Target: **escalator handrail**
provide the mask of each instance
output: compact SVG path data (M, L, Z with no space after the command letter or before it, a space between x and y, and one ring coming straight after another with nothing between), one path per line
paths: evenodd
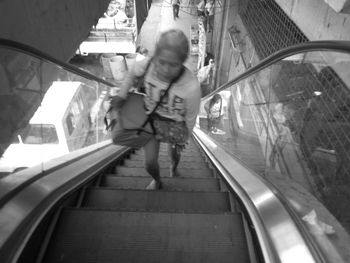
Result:
M12 198L34 182L39 180L51 173L53 173L63 167L75 162L79 161L79 160L104 149L104 148L109 147L113 143L110 141L105 141L83 148L59 157L54 159L54 165L49 165L50 161L46 162L46 166L43 171L41 165L34 166L26 169L17 173L17 175L8 176L3 178L0 185L0 209Z
M315 51L324 51L350 54L350 41L311 41L309 42L303 43L282 49L261 61L255 66L248 69L241 74L217 88L217 89L202 98L202 101L207 99L220 92L248 78L270 66L286 58L297 54ZM315 262L326 262L322 251L305 228L305 226L300 222L300 218L281 194L269 183L267 183L268 186L284 207L293 220L299 230L301 235L305 241L309 250L314 258ZM270 242L266 242L271 244L269 245L265 244L268 257L269 258L280 258L279 252L273 250L274 246ZM266 241L269 239L268 234L262 231L262 238ZM237 184L231 179L229 179L231 185ZM263 228L264 223L260 224ZM255 174L252 170L251 174ZM251 200L249 196L247 200Z
M117 161L130 151L128 148L114 145L110 142L105 141L98 145L92 145L86 148L70 153L55 160L48 162L48 166L53 167L42 179L33 181L28 185L19 191L0 208L0 262L17 262L26 246L36 229L43 220L57 204L65 198L84 186L106 170L106 168ZM19 172L24 172L28 174L34 175L42 173L35 166Z
M286 48L277 52L263 60L257 65L249 69L232 80L224 84L214 91L203 98L209 97L247 78L271 65L276 62L298 53L314 51L333 51L350 53L350 41L313 41ZM14 41L4 39L0 39L0 46L15 50L18 50L22 52L57 65L68 71L72 72L85 78L99 82L114 88L115 85L67 63L61 61L31 47Z
M204 99L213 95L218 92L231 86L242 80L247 78L278 61L298 53L314 51L322 51L320 50L343 52L350 53L350 41L310 41L285 48L278 51L264 59L255 66L247 70L233 79L220 86L219 88L204 97ZM99 82L111 87L115 87L115 84L95 76L68 63L64 62L49 55L48 54L30 46L16 41L0 38L0 47L5 47L11 49L17 50L40 59L56 64L66 70L89 79Z
M225 89L226 89L262 70L275 63L283 59L293 55L303 53L315 51L332 51L346 53L350 53L350 41L335 41L332 40L328 41L312 41L299 44L284 48L274 53L261 61L256 65L248 69L241 74L229 81L225 83L201 99L206 99Z
M90 80L98 82L106 85L110 87L115 87L115 84L112 83L98 77L79 68L68 63L64 62L49 55L39 50L28 45L11 40L0 38L0 47L5 48L9 50L13 50L36 58L43 61L57 65L63 69L80 76ZM1 186L2 191L0 195L0 207L21 190L34 181L38 180L50 171L45 171L45 172L32 177L26 178L21 178L21 180L9 178L5 179L9 181L5 183L3 179L3 183ZM3 186L8 184L12 186L9 189Z
M115 87L116 85L110 82L98 77L71 64L65 62L61 60L57 59L50 55L37 49L25 44L16 41L0 38L0 47L6 48L18 51L31 56L47 62L52 63L57 65L63 69L88 79L94 81L104 84L110 87Z
M253 234L257 239L260 251L258 252L264 260L264 262L285 262L281 259L285 259L288 262L293 260L297 257L303 256L303 262L316 263L323 263L327 262L320 248L314 241L301 222L299 217L288 202L273 185L238 160L230 156L206 135L200 129L195 128L194 133L194 137L210 162L214 166L218 176L226 182L226 186L229 191L235 194L241 204L249 225L253 226ZM284 245L282 238L276 240L279 233L271 228L271 224L283 225L288 230L288 234L283 238L290 238L293 242L298 243L298 251L289 255L286 251L291 250L295 250L295 244L290 244L285 247L276 245L279 242ZM270 220L272 215L265 212L273 208L274 221ZM262 205L257 204L259 199L263 200L268 196L266 204L262 200Z

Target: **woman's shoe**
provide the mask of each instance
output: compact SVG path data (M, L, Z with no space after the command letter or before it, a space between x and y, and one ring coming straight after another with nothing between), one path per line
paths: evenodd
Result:
M174 169L173 165L171 163L170 165L170 177L179 177L180 175L177 168Z
M161 181L157 181L153 179L150 183L146 188L146 190L158 190L162 188L162 184Z
M170 171L170 177L179 177L180 175L178 171L178 169L173 169L171 166Z

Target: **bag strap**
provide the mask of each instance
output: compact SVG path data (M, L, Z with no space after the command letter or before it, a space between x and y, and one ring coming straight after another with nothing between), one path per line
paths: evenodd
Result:
M185 70L185 67L183 66L180 72L177 77L176 77L171 81L163 94L160 98L156 105L148 116L146 120L144 122L140 128L140 130L145 127L148 122L150 121L152 114L154 114L156 110L161 103L162 101L167 95L170 89L175 82L178 81L183 74Z
M180 72L177 77L174 78L169 84L163 95L160 98L156 105L146 119L139 129L138 133L140 133L150 120L151 119L151 115L154 114L154 113L165 97L168 93L173 84L174 83L180 79L180 78L183 74L185 70L185 67L183 66ZM117 120L112 120L109 124L105 115L104 120L104 121L106 129L107 130L111 128L115 125L116 121ZM150 66L152 60L152 58L146 67L146 69L144 74L145 76ZM106 113L106 114L110 112L112 109L112 107L110 106ZM152 123L151 121L152 129L154 130Z

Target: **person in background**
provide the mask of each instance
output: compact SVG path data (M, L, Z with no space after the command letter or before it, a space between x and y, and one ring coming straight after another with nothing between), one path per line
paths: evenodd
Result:
M168 121L169 126L171 122L185 122L187 138L191 135L199 110L201 94L199 82L193 72L184 66L184 63L188 57L189 53L189 42L185 34L180 29L172 29L162 33L157 41L153 58L146 57L144 60L135 62L133 69L129 72L125 81L114 103L121 107L134 83L135 78L144 76L145 98L144 100L145 104L146 112L150 113L171 81L177 78L177 81L171 87L167 95L161 102L155 113L161 118ZM147 187L148 190L162 189L158 159L159 149L161 140L157 132L143 148L145 155L145 165L146 171L154 178ZM178 176L177 167L181 157L181 151L186 144L175 143L168 146L171 159L170 176Z
M214 70L215 64L213 59L209 59L209 64L203 67L198 71L197 76L199 82L201 87L202 96L205 96L212 91L211 85L212 83L213 72Z
M173 16L175 21L177 17L178 18L179 18L179 14L180 4L181 3L180 0L171 0L172 5L173 9Z
M198 16L202 21L204 27L205 33L207 30L207 26L206 15L205 10L206 2L205 0L201 0L197 6L197 14Z
M202 0L198 3L197 8L197 14L200 18L200 16L205 16L205 7L206 3L205 0Z
M209 0L209 2L205 5L206 13L208 17L208 33L209 33L213 30L214 22L214 12L215 4L214 0Z
M220 126L223 115L223 103L222 98L220 94L215 94L210 100L205 103L204 107L207 113L207 117L208 125L207 129L209 133L211 133L216 134Z
M187 8L190 9L190 14L192 14L193 7L194 9L196 5L196 0L188 0Z

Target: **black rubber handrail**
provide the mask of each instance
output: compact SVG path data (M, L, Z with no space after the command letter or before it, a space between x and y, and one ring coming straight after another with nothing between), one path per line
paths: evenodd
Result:
M41 60L55 64L64 69L73 73L81 76L90 80L96 81L100 83L104 84L110 87L115 87L116 85L110 82L100 78L77 67L63 61L55 58L50 55L28 45L14 41L0 38L0 47L3 47L14 50L19 51L22 53L35 57Z
M256 73L261 71L269 66L286 58L293 55L309 52L316 51L322 51L344 53L350 55L350 41L313 41L309 42L303 43L282 49L271 55L263 60L259 62L259 64L253 67L248 69L244 72L233 79L225 83L215 90L201 99L203 100L213 96L219 92L228 88L247 78L252 76ZM288 212L294 220L294 222L300 231L302 235L307 242L309 248L316 262L326 262L324 255L320 248L306 228L300 220L299 216L290 205L283 195L283 194L276 190L274 193L280 201L281 201ZM271 188L275 188L271 184L267 182Z
M237 83L242 80L247 78L258 72L279 61L287 57L297 54L314 51L332 51L350 54L350 41L310 41L288 47L280 50L271 55L259 62L259 64L247 70L233 79L229 81L222 85L217 89L205 96L203 99L210 97L223 90Z
M217 89L204 97L204 99L211 96L220 91L227 88L265 68L282 59L299 53L315 51L335 51L339 52L350 53L350 41L335 41L331 40L329 41L314 41L306 42L288 47L280 50L271 55L263 60L257 65L247 70L243 73L233 79L222 85ZM68 63L64 62L28 45L11 40L0 38L0 47L8 47L6 48L17 50L43 60L56 64L66 70L89 79L99 82L111 87L115 87L115 84L112 83L97 77Z

